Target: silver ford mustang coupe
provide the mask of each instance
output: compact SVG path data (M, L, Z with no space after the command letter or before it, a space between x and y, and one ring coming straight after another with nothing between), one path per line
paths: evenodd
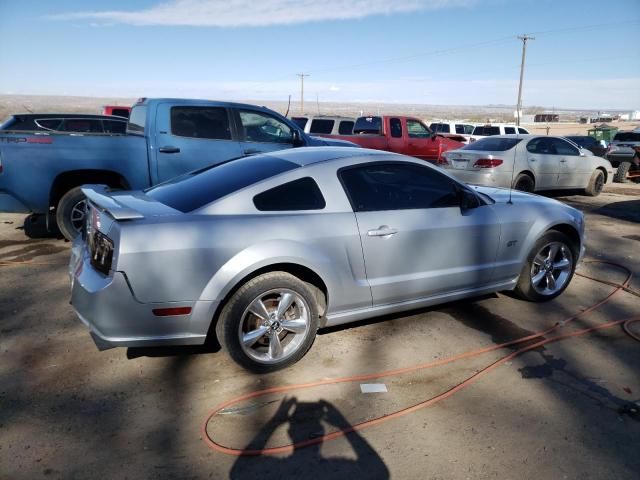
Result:
M551 199L506 189L467 186L440 169L415 158L378 151L354 148L325 147L295 149L241 158L187 174L145 191L110 192L103 185L84 186L83 191L89 200L86 230L74 243L70 267L73 306L81 321L88 326L98 347L202 344L213 335L237 363L256 372L276 371L301 359L311 346L319 328L504 290L514 290L519 297L532 301L547 301L564 292L584 251L584 221L581 212Z

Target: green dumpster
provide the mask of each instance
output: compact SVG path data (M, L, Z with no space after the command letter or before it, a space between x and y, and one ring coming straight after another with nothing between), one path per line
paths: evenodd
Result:
M588 135L594 138L599 141L604 139L607 143L611 142L618 131L618 127L613 127L606 124L602 124L588 131Z

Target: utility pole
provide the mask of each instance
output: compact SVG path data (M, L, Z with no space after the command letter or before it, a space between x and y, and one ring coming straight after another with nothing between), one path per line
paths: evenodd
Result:
M516 111L516 116L517 120L516 122L517 126L520 126L520 122L522 103L522 88L525 62L527 41L536 39L535 38L526 34L522 36L518 36L517 38L523 41L522 56L521 63L519 84L518 93L518 97Z
M304 114L304 77L306 77L311 76L308 74L300 73L296 75L300 77L301 84L300 97L300 110L301 114Z

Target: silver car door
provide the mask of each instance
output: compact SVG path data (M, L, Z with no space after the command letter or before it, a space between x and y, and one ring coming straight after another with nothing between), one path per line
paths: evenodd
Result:
M537 137L530 140L527 144L525 153L526 155L528 168L534 173L535 179L535 190L556 188L560 171L560 164L550 137Z
M500 234L499 223L491 205L484 205L461 210L458 189L463 187L433 168L414 164L377 162L341 170L340 175L355 212L363 249L367 278L371 287L374 305L394 303L458 290L478 288L491 282Z
M552 138L556 153L559 160L560 170L558 182L558 187L563 188L582 188L586 187L593 170L589 168L589 162L584 159L586 158L580 157L580 150L565 140L560 138Z

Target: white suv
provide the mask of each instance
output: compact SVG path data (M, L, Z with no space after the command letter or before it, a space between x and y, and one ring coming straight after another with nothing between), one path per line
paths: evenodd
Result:
M519 127L514 124L498 123L491 124L477 125L474 129L470 138L470 142L473 142L482 138L489 136L511 134L530 134L525 128Z

